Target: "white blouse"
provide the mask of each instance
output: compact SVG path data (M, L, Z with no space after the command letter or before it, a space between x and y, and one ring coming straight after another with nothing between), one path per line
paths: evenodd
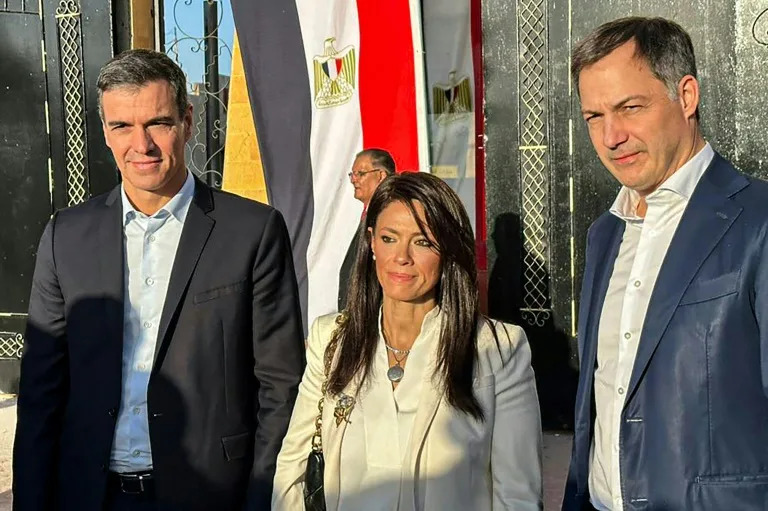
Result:
M405 462L410 451L409 444L423 384L430 384L434 371L434 362L439 336L440 321L439 308L436 307L425 316L420 333L417 337L405 362L403 378L394 390L386 374L390 366L379 319L379 339L371 375L360 392L365 394L365 410L360 399L356 399L356 410L351 414L342 445L340 463L340 494L339 511L393 511L407 507L400 504Z

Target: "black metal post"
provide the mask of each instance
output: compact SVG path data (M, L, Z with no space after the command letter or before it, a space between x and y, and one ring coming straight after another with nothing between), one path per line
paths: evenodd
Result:
M206 182L212 186L216 186L216 177L221 175L223 165L220 150L221 139L217 127L220 123L220 105L218 100L219 94L218 28L218 0L206 0L203 2L204 10L205 64L205 71L204 76L207 95L206 100L206 161L208 162L205 169Z
M166 52L165 46L164 19L165 12L164 7L164 0L153 0L154 16L155 47L155 49L160 52Z

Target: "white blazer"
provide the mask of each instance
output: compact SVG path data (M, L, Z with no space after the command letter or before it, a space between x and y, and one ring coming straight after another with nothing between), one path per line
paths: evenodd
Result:
M482 321L478 334L478 356L473 387L485 415L485 421L478 421L450 406L441 385L423 384L418 408L411 433L410 449L401 481L381 481L399 486L400 498L399 511L460 511L542 510L542 445L540 415L529 346L524 331L519 327L494 321L498 338L494 337L489 326ZM303 511L303 482L324 376L323 355L336 325L337 314L319 317L312 326L307 342L307 363L289 427L278 456L271 508L278 511ZM339 503L341 447L347 423L343 421L337 426L334 416L337 396L326 396L323 411L322 440L325 460L324 487L328 511L337 511ZM350 420L366 421L366 410L376 410L376 403L366 403L366 392L358 394L362 406L352 410ZM357 396L357 388L351 383L343 394ZM345 467L344 471L354 471L355 467ZM436 328L433 335L439 336L440 329Z

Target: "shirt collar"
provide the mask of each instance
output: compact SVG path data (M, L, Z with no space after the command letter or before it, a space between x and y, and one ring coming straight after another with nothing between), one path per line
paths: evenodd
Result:
M429 332L436 327L442 326L442 315L440 305L437 305L424 316L420 332L417 338L423 334ZM380 334L383 340L383 305L379 311L378 323Z
M708 142L704 147L666 180L661 184L659 188L646 197L646 201L650 203L657 199L666 192L670 191L688 201L692 195L699 180L709 166L714 156L714 151ZM629 188L622 186L610 210L612 214L625 221L640 220L636 213L636 208L640 197L637 192Z
M162 211L164 211L181 223L184 223L191 202L194 195L195 181L191 173L187 171L187 175L184 183L179 191L159 210L152 216L155 217ZM125 225L139 213L130 202L125 192L123 184L120 188L123 213L123 223Z

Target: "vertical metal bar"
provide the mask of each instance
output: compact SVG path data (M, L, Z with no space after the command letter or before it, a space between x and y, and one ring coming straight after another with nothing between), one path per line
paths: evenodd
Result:
M154 0L154 21L155 43L155 50L161 52L165 52L165 36L164 29L165 25L164 12L164 0Z
M204 170L207 184L214 186L217 177L222 171L220 147L220 138L217 133L220 120L219 90L218 36L218 17L217 0L205 0L203 3L204 9L205 44L205 71L206 99L206 158L207 164Z

